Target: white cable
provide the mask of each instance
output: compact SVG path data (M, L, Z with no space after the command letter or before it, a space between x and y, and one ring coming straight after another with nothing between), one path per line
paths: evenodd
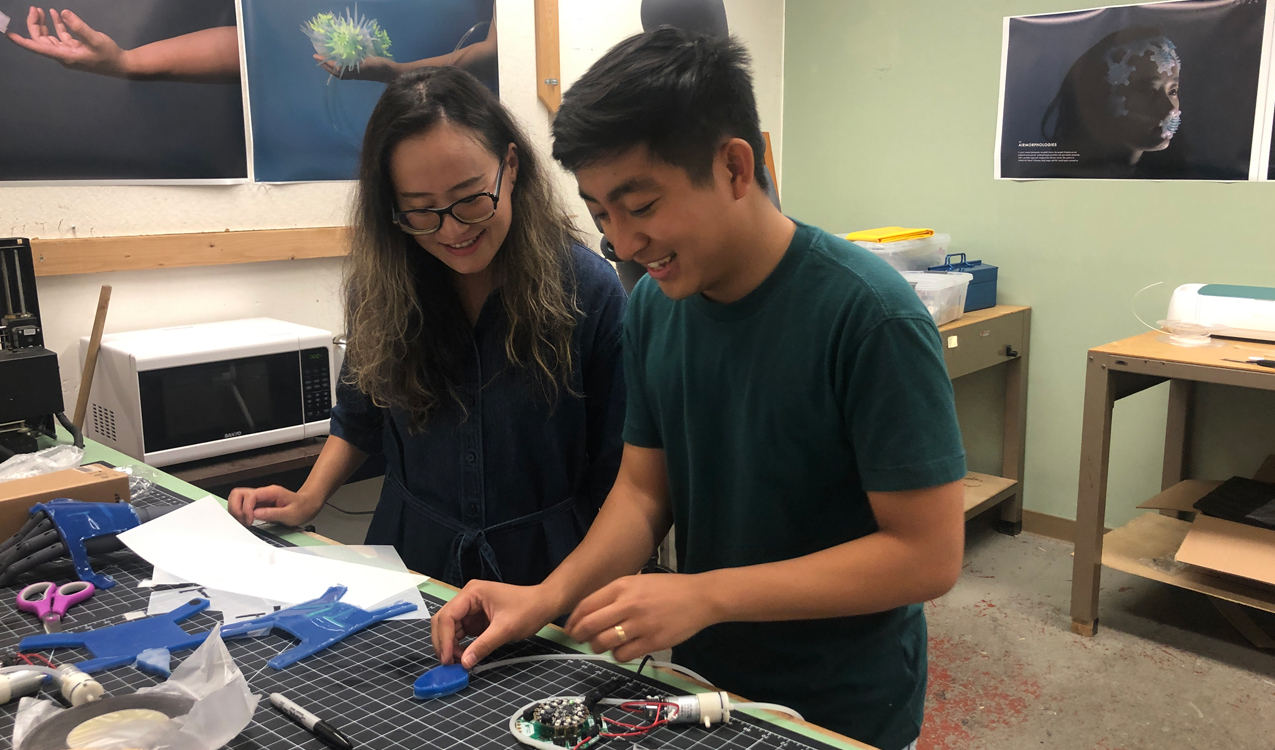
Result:
M793 709L777 704L762 702L745 702L741 703L731 703L731 709L755 709L771 711L788 715L800 721L804 721L802 715Z
M471 676L499 667L532 662L562 660L590 660L603 661L614 664L618 663L608 654L589 655L585 654L548 654L513 658L501 660L475 666L470 672Z
M52 677L56 680L60 680L62 675L58 670L44 666L38 665L20 665L8 667L0 668L0 675L28 671L40 672Z
M1137 311L1136 307L1138 299L1142 293L1152 288L1160 285L1165 282L1159 281L1146 286L1136 292L1133 296L1131 302L1131 309L1135 318L1150 330L1157 331L1163 330L1159 327L1151 325L1141 318Z
M631 665L632 662L622 663L616 661L609 653L596 655L584 654L553 654L519 657L501 660L478 665L469 671L471 676L499 667L543 661L577 660L596 661L601 661L612 664L624 664ZM693 679L705 685L712 685L709 680L692 670L672 662L650 660L650 664L673 671Z
M522 733L518 727L518 721L524 713L541 703L554 700L581 700L580 696L561 696L557 698L550 698L534 701L524 706L511 716L509 723L509 730L518 742L543 750L564 750L562 746L532 738Z
M652 660L650 664L676 672L689 677L701 683L706 686L711 686L713 683L701 675L687 668L672 662L668 662Z

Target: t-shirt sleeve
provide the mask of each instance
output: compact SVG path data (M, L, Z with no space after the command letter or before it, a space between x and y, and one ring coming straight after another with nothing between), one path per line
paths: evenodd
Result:
M966 471L965 456L956 415L952 386L945 367L938 332L931 321L905 317L886 319L870 330L857 345L842 355L843 387L841 397L846 421L864 490L883 492L923 489L962 479Z
M351 443L354 447L370 455L382 453L384 410L376 406L370 397L345 382L346 373L343 367L336 389L336 403L330 414L330 434Z
M624 326L623 345L624 376L626 388L626 406L623 438L625 443L639 447L660 449L664 447L658 424L648 398L647 383L644 366L645 358L638 329L642 303L641 294L642 290L639 284L630 300Z

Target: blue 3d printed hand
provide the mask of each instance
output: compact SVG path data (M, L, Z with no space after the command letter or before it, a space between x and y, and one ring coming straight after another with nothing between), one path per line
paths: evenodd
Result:
M300 660L316 653L377 622L418 609L417 605L409 602L397 602L387 607L370 611L338 601L347 591L347 587L338 585L330 588L320 597L256 619L225 625L221 631L222 637L228 639L244 636L268 627L281 629L300 639L301 644L270 659L267 665L274 669L283 669Z
M71 632L28 636L19 643L21 652L58 648L87 648L95 658L74 665L84 672L91 673L134 663L142 652L152 649L163 648L171 652L198 646L206 639L208 632L189 634L177 624L207 608L211 602L207 599L196 599L168 613L84 632Z
M116 585L109 575L96 573L90 564L89 556L119 550L124 546L115 535L144 523L179 507L175 505L136 508L126 503L94 503L63 499L56 499L31 507L30 518L18 533L0 545L0 586L8 586L18 577L42 565L66 556L70 557L81 580L93 583L96 588L104 590Z

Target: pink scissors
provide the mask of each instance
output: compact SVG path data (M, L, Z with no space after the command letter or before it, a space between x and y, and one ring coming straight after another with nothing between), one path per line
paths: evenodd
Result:
M16 604L19 609L37 615L44 626L46 633L62 632L61 620L71 606L89 599L95 592L95 587L92 583L79 581L57 586L52 582L33 583L25 587L18 593Z

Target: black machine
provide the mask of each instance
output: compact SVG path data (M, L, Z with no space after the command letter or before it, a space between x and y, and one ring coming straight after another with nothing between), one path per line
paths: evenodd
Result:
M82 439L65 416L57 354L45 348L36 293L34 264L29 240L24 238L0 239L0 461L16 453L36 451L38 435L54 436L54 419L61 422L75 436L77 445L82 445Z

